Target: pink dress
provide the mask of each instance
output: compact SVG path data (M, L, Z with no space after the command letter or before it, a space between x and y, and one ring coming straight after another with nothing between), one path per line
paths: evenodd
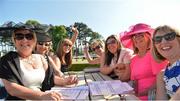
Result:
M138 84L138 89L137 87L138 93L150 88L153 84L155 84L156 79L156 75L164 68L166 67L167 63L167 61L161 63L157 63L153 58L150 52L149 50L144 57L141 57L137 56L137 55L132 58L130 66L131 68L131 80L136 80ZM148 97L146 96L140 96L142 97L138 97L142 100L148 100Z

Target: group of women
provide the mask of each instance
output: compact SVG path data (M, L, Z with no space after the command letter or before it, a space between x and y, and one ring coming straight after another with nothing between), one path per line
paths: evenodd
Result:
M179 87L180 83L180 71L179 64L180 54L179 50L180 46L179 37L180 34L177 29L166 25L157 27L155 30L148 25L143 23L139 23L132 26L131 25L129 31L122 32L119 39L114 34L108 37L105 42L105 46L102 46L98 41L94 41L91 46L95 53L98 54L99 58L95 60L91 59L88 53L86 48L85 51L86 57L90 63L100 63L100 72L107 75L111 76L112 78L119 79L122 81L133 81L133 85L135 93L141 100L148 100L148 91L152 89L156 89L156 99L159 100L178 99L180 99L179 95L180 93Z
M100 64L100 72L113 78L118 79L125 82L133 81L133 85L135 93L141 100L148 100L147 94L150 89L156 89L156 99L160 100L164 100L171 99L176 100L180 99L179 95L180 93L179 84L180 86L180 51L179 53L180 45L180 34L177 29L166 25L157 27L156 29L151 28L148 24L140 23L129 27L129 31L122 32L120 38L115 35L111 35L107 38L105 42L98 40L93 41L91 45L91 49L98 55L98 58L92 59L87 49L89 48L85 47L84 52L87 59L89 63L94 64ZM45 92L46 90L50 90L54 85L63 86L73 84L78 82L77 78L73 76L65 77L64 78L63 73L68 71L68 67L72 64L72 47L78 35L78 30L73 27L72 30L74 34L71 39L64 39L59 42L56 52L54 53L51 52L52 39L47 33L43 32L39 32L25 24L21 26L15 27L13 29L12 40L16 48L16 52L10 52L2 57L0 60L0 76L7 92L7 99L24 99L35 100L39 99L52 100L58 100L62 99L62 94L55 92Z
M62 95L60 93L54 92L44 92L51 89L54 85L61 86L69 85L74 84L78 82L77 78L74 76L64 77L62 72L64 72L65 71L60 71L61 65L65 65L69 66L72 63L68 62L72 60L72 57L68 58L67 62L67 57L68 57L73 54L70 53L72 46L73 42L75 41L78 34L77 28L73 28L74 35L72 39L64 39L61 44L61 42L60 41L59 47L63 49L58 49L57 53L61 52L60 55L55 55L50 54L50 50L52 42L51 37L46 34L44 33L46 32L41 33L36 31L35 28L27 24L23 24L19 25L18 24L11 28L7 28L7 29L11 29L13 31L12 36L12 40L15 46L16 50L15 52L10 52L3 56L0 60L0 78L1 78L7 92L7 100L13 99L14 100L26 99L31 100L58 100L62 99Z

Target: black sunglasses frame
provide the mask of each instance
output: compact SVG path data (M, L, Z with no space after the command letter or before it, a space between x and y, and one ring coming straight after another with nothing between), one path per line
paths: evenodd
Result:
M100 49L101 47L102 46L98 45L94 48L91 49L94 51L97 49Z
M25 38L28 40L33 40L34 39L34 35L31 33L24 34L22 33L15 33L15 40L23 40Z
M169 33L164 34L166 35L161 36L157 36L153 38L153 42L156 44L161 43L163 38L167 41L171 41L174 40L177 35L175 32L171 32Z
M42 45L49 46L51 45L51 43L42 42L38 42L38 45L44 46Z

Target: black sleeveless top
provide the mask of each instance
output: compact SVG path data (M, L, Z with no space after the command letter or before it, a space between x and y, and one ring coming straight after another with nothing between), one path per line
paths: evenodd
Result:
M61 72L64 72L62 73L67 72L68 72L68 68L69 69L67 64L61 64Z

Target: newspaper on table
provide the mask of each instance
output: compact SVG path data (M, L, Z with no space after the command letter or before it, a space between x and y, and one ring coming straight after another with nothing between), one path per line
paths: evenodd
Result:
M68 100L66 99L75 100L84 100L88 99L89 89L88 91L88 86L80 86L76 87L72 87L70 88L64 87L54 87L49 91L55 91L61 93L63 97L63 99Z
M113 80L109 81L97 81L88 83L90 90L91 94L94 95L111 95L122 94L127 93L133 90L133 88L126 82L122 82L119 80Z

